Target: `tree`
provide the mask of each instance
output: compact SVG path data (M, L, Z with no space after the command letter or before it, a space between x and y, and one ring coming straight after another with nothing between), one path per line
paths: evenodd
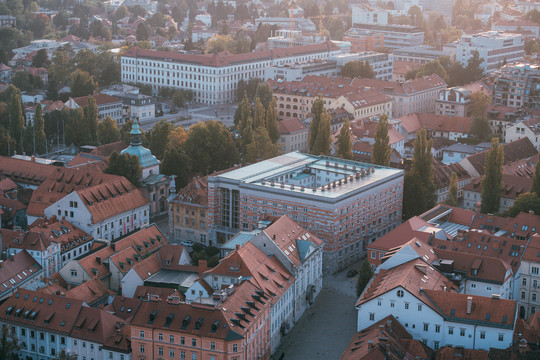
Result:
M274 157L279 155L280 149L277 144L273 144L268 132L266 128L262 127L256 128L253 134L251 143L247 147L244 161L251 163L261 160L263 160Z
M172 99L175 106L180 107L184 107L185 105L185 99L183 91L178 91L173 95Z
M366 61L354 60L356 61L351 61L346 63L342 68L341 73L342 76L354 78L356 77L365 78L375 78L375 73L372 68L370 64Z
M417 6L413 6L409 8L408 14L410 17L413 25L416 26L422 26L423 22L423 17L422 10Z
M258 129L260 127L265 127L266 123L265 118L265 110L263 105L259 97L257 97L255 101L254 112L253 123L253 127L254 129Z
M469 59L466 67L465 68L468 78L468 82L473 82L478 80L482 78L484 74L484 71L482 65L484 59L480 57L478 51L474 50L471 57Z
M244 92L242 96L244 96L243 97L235 112L234 117L234 123L237 128L238 131L241 132L241 130L244 126L243 125L247 119L247 118L251 116L251 103L248 97L247 92Z
M261 103L262 103L264 108L268 108L273 98L272 91L268 83L260 81L257 81L257 83L255 93L255 97L260 99Z
M169 149L176 148L180 148L184 143L187 138L187 133L182 126L179 126L169 133L168 142L166 148Z
M539 166L540 161L540 160L539 160L536 165L535 168L535 172L533 176L533 183L530 191L536 193L537 195L540 194L540 164ZM540 153L539 155L539 159L540 159ZM539 214L540 216L540 213L538 213Z
M360 296L371 279L373 275L373 271L371 266L367 260L368 259L364 260L359 271L359 276L357 282L356 290L357 296Z
M73 353L66 353L65 349L64 351L63 349L60 354L54 359L57 360L77 360L78 358L77 354Z
M0 334L0 359L10 360L14 360L18 359L17 353L20 348L15 337L15 334L12 333L6 325L2 325L2 328Z
M498 138L493 138L491 142L491 148L487 153L484 168L485 174L482 180L481 207L481 212L485 214L490 213L497 213L500 206L500 201L501 191L503 187L502 175L503 175L502 169L504 158L503 146L499 144Z
M468 107L468 115L474 118L481 117L485 117L487 113L487 108L491 103L491 97L483 92L476 92L470 95L470 103Z
M344 123L340 130L340 133L338 137L337 144L338 142L337 156L346 159L352 159L353 156L352 151L352 144L350 128L350 122L348 118L346 118Z
M485 115L480 117L475 117L473 118L470 130L470 134L478 138L479 139L488 139L490 136L491 132L491 128L489 124L489 122Z
M149 30L147 26L146 26L144 22L142 22L138 24L136 31L136 37L137 41L147 41L149 37Z
M137 186L142 175L142 168L139 161L138 157L135 155L131 155L127 153L120 154L115 151L110 156L108 162L108 166L105 170L105 173L123 176L134 185Z
M179 188L185 187L188 183L190 178L191 172L191 168L190 159L185 153L182 148L178 147L169 147L166 151L161 165L160 170L163 174L168 175L176 175L176 187Z
M79 146L89 141L88 134L85 130L85 120L83 108L71 109L64 108L63 113L65 124L65 135L67 144L73 144Z
M94 97L89 95L88 101L88 105L84 108L85 116L86 126L89 132L89 138L93 141L97 141L98 135L97 136L98 126L98 108Z
M16 149L16 143L15 139L10 136L9 130L6 129L2 127L0 127L0 155L7 156L11 156L14 152Z
M331 140L331 116L324 110L321 116L317 133L317 138L315 142L315 149L314 154L319 155L330 155L332 141Z
M280 136L279 131L279 124L277 118L277 100L273 97L272 100L266 111L266 128L268 129L269 135L273 143L276 144Z
M149 148L154 156L155 156L159 159L163 159L164 154L169 141L169 136L175 129L174 125L166 120L162 120L155 124L151 131L149 135L150 143Z
M19 153L23 152L22 151L22 140L23 132L25 124L25 119L23 114L22 105L21 95L20 90L10 84L11 97L10 100L9 109L9 113L11 136L17 140L17 148Z
M432 146L432 140L427 138L425 129L418 130L414 146L412 165L408 172L406 173L404 181L403 208L403 215L404 219L408 219L413 216L421 214L434 206L436 199L433 166L433 159L431 150Z
M238 153L232 135L220 121L207 121L203 123L200 122L189 129L187 138L183 148L192 161L192 170L201 174L207 174L233 166L238 160Z
M372 163L379 165L388 166L390 165L391 155L392 150L389 142L388 127L388 117L384 114L379 117L379 123L377 124L372 151Z
M119 132L116 121L112 120L108 115L104 120L99 123L97 131L97 140L102 144L107 144L119 141L121 140L120 132Z
M531 192L524 193L518 196L514 203L503 215L507 217L513 217L517 216L521 212L527 212L532 211L536 214L540 214L540 199L537 195L537 193L531 191Z
M458 186L458 178L456 173L452 171L450 178L448 197L446 203L448 205L453 206L457 206Z
M311 111L312 115L312 119L310 124L309 135L309 147L310 153L315 154L315 143L318 137L318 131L321 120L322 113L324 112L324 103L323 98L319 96L313 103Z
M71 75L71 82L72 80L71 89L71 96L75 98L76 97L91 95L97 86L95 82L93 77L88 72L80 70L75 70Z
M234 53L235 47L235 42L230 35L216 35L209 39L206 44L206 53L216 53L224 51L228 51Z
M46 140L47 142L46 135L44 129L44 120L43 115L42 108L41 104L37 104L33 120L33 126L35 146L35 154L44 154L46 151Z
M37 68L42 67L48 67L49 63L49 60L48 55L46 49L40 49L32 59L32 66Z

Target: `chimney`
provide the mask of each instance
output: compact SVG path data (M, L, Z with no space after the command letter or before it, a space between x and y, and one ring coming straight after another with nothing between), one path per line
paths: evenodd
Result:
M32 155L31 158L31 162L36 162L36 159L34 155Z
M473 297L469 296L468 298L467 296L467 315L470 315L472 310L472 303Z
M238 245L237 243L235 248L237 252L238 251L240 247L239 243Z
M208 270L207 261L205 260L199 260L198 267L199 276L200 274L201 276L203 272L207 270Z

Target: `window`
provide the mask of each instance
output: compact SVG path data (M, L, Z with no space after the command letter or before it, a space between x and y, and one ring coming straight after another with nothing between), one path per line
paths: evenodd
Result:
M370 321L374 321L375 314L374 313L370 313L369 315L369 319Z
M144 344L140 344L140 353L144 353L145 351L145 349Z
M393 301L390 302L390 307L393 307L391 308L395 307L395 302Z
M404 303L404 307L405 309L409 309L409 303Z
M476 284L475 283L471 283L471 288L476 288Z
M398 290L397 292L397 296L401 298L402 297L404 296L404 291L402 290Z
M500 333L498 335L498 341L502 342L503 340L504 342L504 334Z
M440 333L441 327L440 325L435 325L435 331L436 333Z
M536 293L533 293L532 296L532 301L536 301Z
M158 354L161 356L163 356L163 349L164 348L160 347L158 349Z
M71 276L73 277L77 277L77 271L75 270L71 270Z
M144 339L144 331L142 330L140 330L140 338Z
M428 323L424 323L423 326L423 330L425 331L429 331L429 325Z
M192 340L192 346L195 347L196 345L196 340L194 337Z
M418 304L418 311L422 311L422 304Z
M45 338L45 334L41 332L40 335L40 340L44 340Z
M170 343L174 343L174 335L170 335L170 341L169 339Z
M525 292L521 292L521 299L525 299L526 297L526 293Z
M434 341L433 346L433 347L435 350L439 349L440 345L439 341Z
M215 342L211 342L210 347L211 350L215 350Z
M237 352L238 350L238 345L237 344L233 344L233 352Z
M380 299L378 299L377 304L378 302L378 306L382 306L382 300Z
M531 273L537 275L539 274L539 267L532 266L531 269Z
M170 349L169 355L170 357L174 357L174 350L172 349Z
M453 335L454 333L454 327L449 327L448 329L448 333L449 335Z
M371 257L372 259L376 259L376 252L374 251L371 252Z
M182 337L180 339L180 344L183 345L185 344L185 339L186 338Z
M480 331L480 339L485 339L486 333L485 331Z
M460 328L460 336L463 336L461 337L465 336L465 329L464 328Z
M194 360L198 359L197 358L196 353L192 353L191 359Z
M525 286L526 286L527 280L528 279L524 278L522 280L522 285Z
M158 339L159 341L163 341L163 334L161 333L158 334Z
M185 359L185 351L181 351L180 355L180 359Z

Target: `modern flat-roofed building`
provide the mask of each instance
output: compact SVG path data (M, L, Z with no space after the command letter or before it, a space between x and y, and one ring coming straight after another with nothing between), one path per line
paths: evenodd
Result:
M345 35L347 37L353 37L368 34L378 34L384 36L384 47L391 49L396 49L409 46L418 46L423 44L424 40L424 31L419 27L408 25L375 24L369 23L354 23L352 28L347 31Z
M427 45L421 45L417 46L408 46L401 48L393 50L394 61L407 61L414 62L422 64L430 62L435 60L442 56L447 56L452 57L452 53L450 51L438 50L437 48Z
M493 92L493 104L515 108L520 108L524 107L539 110L540 108L540 95L537 90L540 85L540 66L528 63L518 63L520 64L507 65L498 70L495 74L497 77L495 81Z
M334 271L344 267L364 254L365 246L378 237L397 226L401 222L403 187L403 171L369 164L323 156L316 156L293 152L208 178L208 218L209 238L221 245L240 231L248 231L257 228L259 221L266 216L279 216L286 215L324 241L324 265L328 271Z
M501 67L504 62L509 63L523 60L524 53L524 42L522 36L518 34L504 33L496 31L490 31L481 33L466 35L462 35L461 40L457 42L456 59L465 67L475 51L479 52L479 57L484 60L480 65L485 72L491 72Z
M359 4L355 4L352 8L352 24L363 23L384 24L384 25L388 24L388 11L384 9L376 7L373 7L368 4L361 3Z
M368 63L374 71L376 79L381 80L391 81L393 74L393 55L391 54L382 53L371 51L361 51L363 52L335 55L329 58L330 61L335 61L338 68L341 69L348 61L359 61Z
M121 62L122 81L151 85L155 92L165 87L188 89L192 91L194 101L209 104L223 104L235 101L237 84L242 79L246 81L252 78L263 78L266 67L310 61L316 59L323 60L332 55L341 53L341 48L331 41L318 44L231 55L230 53L222 52L214 54L197 55L148 50L135 47L129 49L122 55Z

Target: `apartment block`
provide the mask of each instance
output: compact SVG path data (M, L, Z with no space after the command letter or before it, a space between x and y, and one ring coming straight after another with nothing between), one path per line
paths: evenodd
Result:
M355 4L352 8L352 24L362 23L375 24L380 24L384 25L388 24L388 11L384 9L376 7L371 6L368 4L361 3L359 4Z
M232 55L224 52L213 54L197 55L147 50L135 47L131 48L122 55L121 62L122 81L151 85L155 92L164 87L179 88L191 90L195 101L208 104L221 104L234 102L236 98L236 88L239 81L254 78L264 78L265 67L303 62L317 59L321 60L341 52L341 48L329 41L318 44Z
M393 55L389 54L372 51L360 51L356 53L341 54L330 57L328 60L335 61L340 70L348 61L356 61L367 62L373 70L375 74L375 79L388 81L392 81L393 69Z
M518 288L518 295L517 299L519 311L519 316L522 318L528 318L535 314L540 308L540 257L537 255L540 254L540 236L535 234L531 238L527 247L522 256L519 277L516 283L516 288Z
M419 27L408 25L377 24L371 23L354 23L352 28L348 30L345 34L346 37L377 34L384 36L384 47L391 49L398 49L403 47L423 45L424 39L424 31Z
M505 63L510 63L523 60L524 52L524 42L522 36L517 34L504 33L493 31L486 32L468 35L462 35L461 39L457 42L456 53L456 59L465 67L475 51L479 52L479 57L484 60L481 64L482 69L487 73L491 72L501 67Z
M515 108L526 108L540 110L540 94L538 90L540 82L540 66L528 63L517 63L519 64L507 65L495 72L496 78L493 91L493 104L496 105Z
M240 231L247 231L257 228L258 221L267 215L278 216L287 215L324 242L325 266L328 271L333 271L344 267L362 256L366 245L399 224L401 220L403 187L403 171L374 165L322 156L315 156L294 152L208 178L208 216L209 238L221 245Z

